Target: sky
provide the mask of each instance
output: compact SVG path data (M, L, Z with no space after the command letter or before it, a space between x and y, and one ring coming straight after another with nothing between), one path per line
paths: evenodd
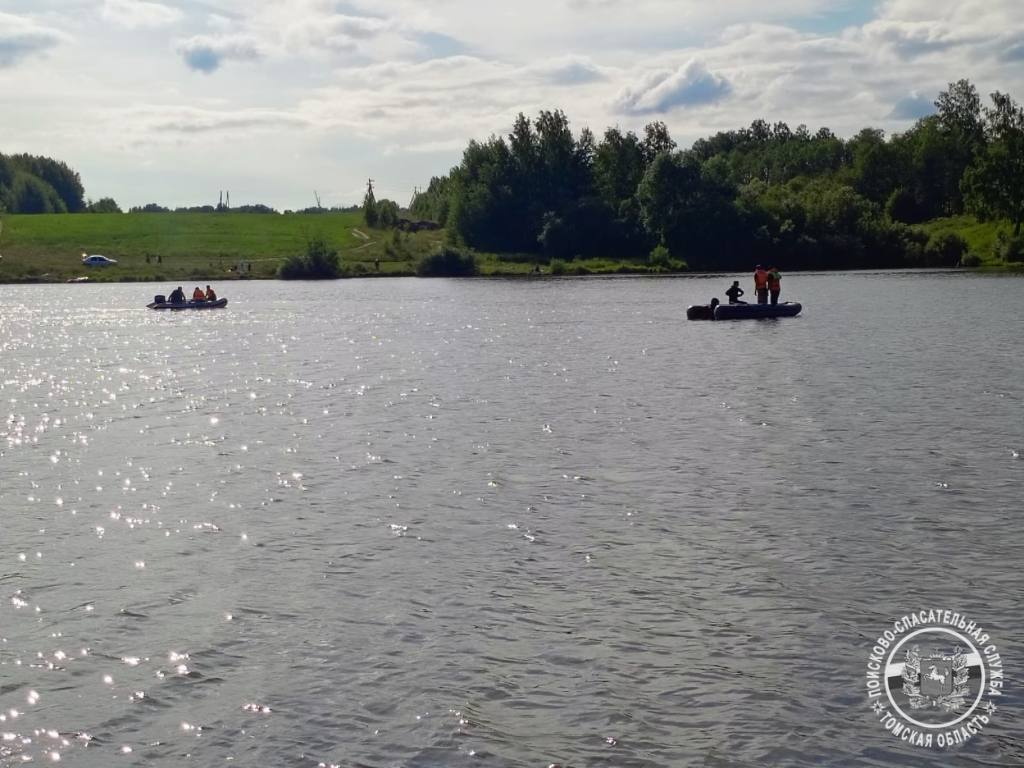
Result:
M968 77L984 96L999 89L1024 102L1024 1L1016 0L538 0L0 0L0 152L43 154L64 161L80 173L88 198L112 197L124 208L154 202L171 207L216 203L221 190L230 191L232 205L263 203L282 210L315 205L336 206L360 203L370 177L378 195L407 205L415 189L458 164L467 141L507 133L519 111L533 117L541 109L563 109L576 131L587 125L599 136L610 126L639 131L650 121L664 121L681 147L717 131L739 128L758 118L831 129L845 138L868 126L899 133L933 110L934 97L952 81Z

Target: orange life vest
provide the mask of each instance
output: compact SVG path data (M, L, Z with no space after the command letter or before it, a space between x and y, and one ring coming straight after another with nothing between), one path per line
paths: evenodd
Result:
M760 290L766 289L768 284L768 272L762 269L755 271L754 275L755 289Z
M769 290L774 291L779 291L781 288L781 273L774 271L769 273L768 272L767 283Z

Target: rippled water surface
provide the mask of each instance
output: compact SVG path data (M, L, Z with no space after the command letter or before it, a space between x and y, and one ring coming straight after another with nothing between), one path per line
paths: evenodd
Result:
M1011 683L1024 670L1022 488L1024 473L1024 279L948 274L788 275L783 296L805 301L804 316L782 321L686 323L682 310L723 290L733 278L490 281L360 280L326 284L226 283L227 310L169 314L142 308L163 286L2 286L0 299L0 765L57 760L79 766L521 766L1024 765L1024 700ZM951 754L915 750L882 731L865 703L864 668L873 640L893 619L924 606L966 612L998 637L1010 680L1001 712L981 736Z

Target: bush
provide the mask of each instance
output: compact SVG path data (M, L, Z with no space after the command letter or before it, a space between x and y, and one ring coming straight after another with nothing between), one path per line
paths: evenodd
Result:
M572 233L564 220L552 212L546 212L542 220L542 228L537 240L544 254L551 258L570 258Z
M968 253L962 257L960 262L960 266L968 268L975 268L980 266L982 262L981 258L976 254L972 253Z
M406 243L401 230L394 228L385 243L385 254L392 260L404 260L407 256L407 252Z
M932 267L950 267L959 265L963 256L967 250L967 244L961 236L951 232L932 235L925 246L924 253L926 265Z
M282 279L289 280L334 279L344 276L337 251L329 247L323 239L317 238L307 242L306 253L299 255L292 255L279 267L278 276Z
M553 275L564 275L566 271L566 264L563 260L557 259L552 259L549 264L550 274Z
M85 210L89 213L122 213L122 210L113 198L106 197L96 201L89 201L86 206ZM149 211L148 205L143 209L131 209L133 213L139 210Z
M1001 231L997 236L996 251L996 257L1006 262L1017 262L1024 261L1024 235L1014 237Z
M672 261L669 249L663 245L658 244L650 253L648 260L649 264L656 267L667 268L671 265Z
M438 251L422 258L417 266L416 273L420 276L443 277L460 277L477 275L478 267L474 255L446 245Z

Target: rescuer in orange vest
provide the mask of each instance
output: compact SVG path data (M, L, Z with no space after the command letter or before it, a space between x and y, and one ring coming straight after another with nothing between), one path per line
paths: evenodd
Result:
M767 286L770 294L770 302L773 306L777 304L781 290L781 274L776 267L771 267L768 272Z
M758 304L767 304L769 291L768 286L768 273L761 265L757 265L755 271L754 277L755 289Z

